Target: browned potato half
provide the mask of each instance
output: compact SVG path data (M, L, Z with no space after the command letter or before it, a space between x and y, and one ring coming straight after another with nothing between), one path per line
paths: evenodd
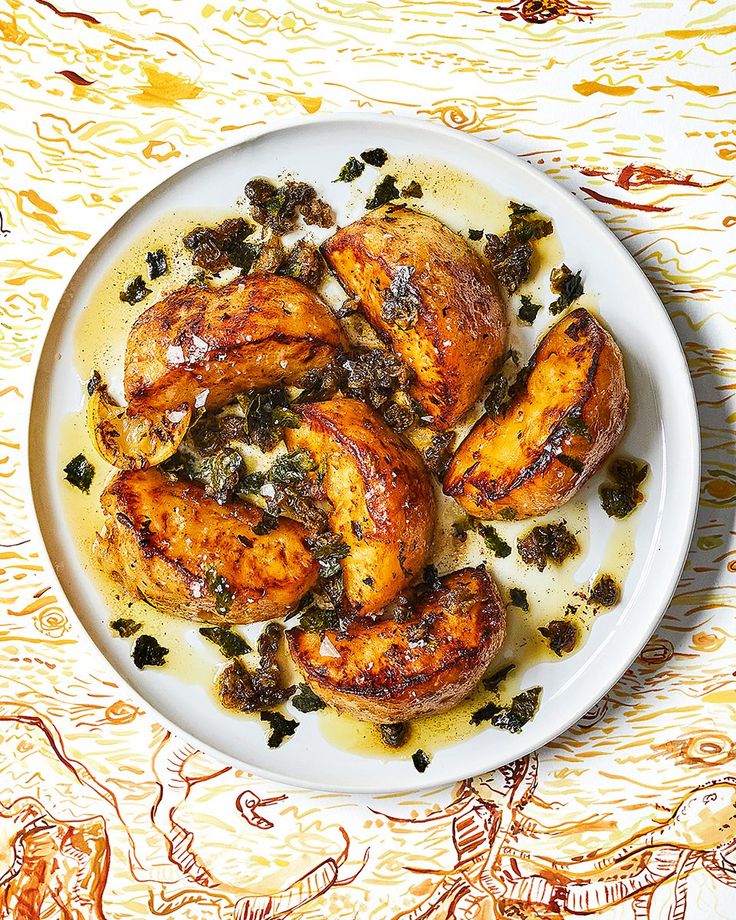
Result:
M341 562L347 603L356 613L365 614L377 611L393 600L424 567L432 538L435 516L434 498L428 475L417 451L390 428L376 412L364 403L353 399L342 398L299 406L298 413L302 423L299 428L284 431L288 449L305 448L324 468L323 489L332 506L329 516L330 529L340 536L351 552Z
M629 399L621 353L613 337L583 308L571 311L545 334L530 361L527 375L506 409L498 417L482 416L458 448L444 481L444 491L455 498L468 514L483 519L522 519L545 514L568 501L603 461L621 437L626 419Z
M346 634L328 630L324 635L295 628L286 633L292 658L308 683L324 702L361 720L379 723L402 722L425 714L445 711L466 697L478 682L500 648L505 636L505 611L494 582L484 567L464 569L442 578L440 587L416 602L411 619L401 623L388 619L369 624L354 620Z
M380 337L400 355L417 375L411 391L436 426L445 429L455 424L476 400L486 380L504 353L507 330L506 310L491 268L466 241L434 217L403 206L385 205L339 231L322 245L325 258L348 293L359 299L363 312Z
M106 522L96 542L96 555L101 566L131 595L138 596L162 611L197 621L219 624L247 623L279 617L293 609L317 580L317 564L304 542L305 530L297 522L282 518L275 529L264 535L257 535L252 528L261 520L262 510L242 502L221 505L204 495L201 486L175 480L156 469L120 472L105 488L101 500Z
M347 344L340 325L327 307L313 291L292 278L268 274L258 274L236 279L218 290L191 285L175 290L144 312L133 326L127 344L124 381L126 396L132 407L141 401L166 408L201 397L197 404L217 409L243 390L297 382L310 368L324 366Z

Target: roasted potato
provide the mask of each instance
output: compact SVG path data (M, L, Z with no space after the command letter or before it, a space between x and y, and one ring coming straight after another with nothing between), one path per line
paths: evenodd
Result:
M315 293L292 278L268 274L258 274L236 279L218 290L190 285L170 293L139 316L130 333L126 349L124 383L126 396L133 411L141 403L167 409L189 399L209 409L223 406L244 390L297 382L309 369L326 365L347 343L338 321Z
M451 428L475 402L485 382L505 351L507 324L505 307L490 266L459 236L434 217L403 206L388 205L375 209L360 220L338 231L321 246L326 260L348 293L359 300L365 316L381 338L389 344L415 372L412 394L432 419L434 427Z
M435 511L434 498L428 475L416 450L389 427L377 413L362 401L342 398L298 406L301 427L284 431L288 449L305 448L325 470L322 487L332 507L329 517L330 530L340 535L351 552L341 562L346 599L351 609L360 614L368 614L379 610L396 597L424 567L433 534Z
M102 568L128 592L164 612L212 624L249 623L281 616L293 609L317 580L317 562L304 544L305 531L300 524L282 517L275 529L262 536L253 531L263 515L260 509L239 501L224 506L205 496L201 486L176 480L156 469L120 472L105 488L101 500L106 522L96 542L96 556Z
M287 632L289 648L294 661L308 683L324 702L363 721L382 723L401 722L429 713L445 711L466 697L477 683L500 648L505 636L505 611L496 586L484 567L462 569L441 579L441 586L416 602L410 619L402 623L389 618L369 624L355 620L346 632L327 631L324 635L295 628Z
M603 461L621 437L626 419L629 398L621 353L614 339L585 309L579 308L565 315L541 340L508 407L496 418L484 414L457 449L444 480L444 493L453 496L469 515L483 519L522 519L542 515L567 502Z

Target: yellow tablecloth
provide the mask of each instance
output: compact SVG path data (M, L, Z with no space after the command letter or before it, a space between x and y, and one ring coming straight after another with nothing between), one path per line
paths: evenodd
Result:
M257 4L126 0L4 0L0 5L0 398L1 625L0 630L0 917L17 918L245 918L476 920L500 917L729 918L736 916L736 832L734 555L734 256L736 132L734 128L736 9L712 0L638 2L350 0ZM432 793L366 798L295 791L223 766L170 735L133 704L103 665L85 658L75 618L52 591L29 534L20 429L30 389L29 368L42 329L86 240L162 169L220 143L241 127L269 122L276 117L344 109L417 114L493 140L553 176L608 223L646 271L671 315L686 352L698 394L704 443L701 503L693 549L673 603L654 637L624 679L576 726L544 750L506 770Z

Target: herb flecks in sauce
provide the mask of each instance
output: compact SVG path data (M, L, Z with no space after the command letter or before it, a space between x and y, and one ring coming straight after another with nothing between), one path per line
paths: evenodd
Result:
M509 205L510 219L509 229L502 236L486 233L485 251L497 278L509 294L514 293L529 277L531 272L532 242L549 235L553 232L553 224L547 219L537 214L534 208L511 201Z
M542 309L542 305L532 300L530 296L526 294L521 294L521 304L518 311L518 317L520 322L530 325L534 323L540 310Z
M154 280L168 273L169 269L167 258L163 249L158 249L145 255L150 279Z
M386 746L395 749L404 745L408 739L409 733L409 727L407 723L388 723L378 726L379 734L382 741Z
M509 591L510 601L512 605L526 612L528 612L530 608L526 590L516 587L511 587Z

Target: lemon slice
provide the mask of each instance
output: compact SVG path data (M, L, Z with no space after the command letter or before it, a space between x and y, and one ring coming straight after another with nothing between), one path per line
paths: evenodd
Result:
M188 402L164 411L142 408L134 411L115 402L104 384L100 384L90 397L88 405L87 420L93 442L100 455L117 468L126 470L143 469L157 465L173 455L186 432L192 416L192 409Z

